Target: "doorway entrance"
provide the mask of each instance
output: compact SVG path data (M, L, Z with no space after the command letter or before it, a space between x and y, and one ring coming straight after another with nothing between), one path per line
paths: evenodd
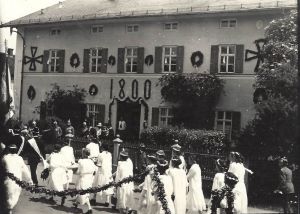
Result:
M119 133L120 134L122 139L129 140L134 140L139 138L140 124L141 104L137 101L136 103L128 99L124 101L118 101L117 110L117 133ZM126 124L126 129L122 131L119 130L119 123L122 118L125 122Z

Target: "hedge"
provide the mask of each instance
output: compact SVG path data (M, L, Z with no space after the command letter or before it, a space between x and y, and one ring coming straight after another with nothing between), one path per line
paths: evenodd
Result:
M186 150L190 150L191 152L195 149L207 152L208 153L212 153L217 154L222 153L226 150L225 135L223 132L211 130L200 130L169 127L159 127L156 126L148 128L141 133L141 142L148 146L154 147L157 146L170 146L174 144L174 140L177 139L182 147Z

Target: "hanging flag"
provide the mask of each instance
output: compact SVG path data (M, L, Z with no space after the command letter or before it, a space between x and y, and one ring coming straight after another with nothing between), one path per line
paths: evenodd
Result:
M8 120L13 116L14 112L13 113L14 108L13 93L11 83L11 78L8 64L8 60L5 53L0 53L0 121L1 125L5 125Z

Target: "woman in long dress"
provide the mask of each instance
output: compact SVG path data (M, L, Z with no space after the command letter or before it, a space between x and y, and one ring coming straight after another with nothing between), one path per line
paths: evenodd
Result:
M112 177L112 156L110 152L108 152L108 146L109 145L105 144L101 146L103 151L98 156L96 165L98 168L98 170L95 177L93 186L102 186L107 184L113 180ZM108 207L110 202L111 195L113 194L113 188L109 188L108 190L102 191L98 193L98 196L105 200L105 206ZM93 203L96 203L96 194L94 194Z
M167 205L169 209L171 214L175 214L175 210L174 203L172 199L172 196L174 192L173 184L171 176L167 175L166 171L168 170L169 164L168 162L164 160L159 160L161 161L157 161L157 169L160 175L159 176L160 181L161 181L164 186L165 194L165 198L167 202ZM154 194L155 202L156 202L153 210L152 214L165 214L165 212L162 207L162 205L157 196L157 195ZM152 184L153 188L152 191L155 192L156 189L155 182L151 182L154 184Z
M118 187L117 192L117 207L119 210L121 214L125 214L132 207L133 193L133 182L129 182L131 183L125 183L120 186L122 187ZM128 153L126 151L122 151L120 154L120 160L119 160L117 168L115 181L118 182L127 177L131 175L133 175L133 167L131 162L128 157Z
M73 147L70 146L72 137L70 137L70 134L68 134L64 137L66 138L64 142L64 146L60 149L60 153L64 156L67 166L70 167L74 164L75 164L75 160L74 151ZM73 179L73 171L72 169L68 169L67 171L68 182L66 184L66 189L70 188L69 187L69 183L71 183Z
M96 167L93 161L92 160L88 158L90 154L88 149L83 149L83 158L78 160L78 168L77 172L79 176L79 177L76 184L76 189L79 190L84 190L92 187L94 173L96 172ZM82 195L78 195L75 203L74 205L76 208L78 204L83 205L87 204L88 209L89 210L85 213L88 214L92 213L92 210L89 199L89 194L86 194Z
M4 168L7 172L11 173L15 176L22 181L23 179L31 184L32 184L31 175L29 170L27 166L26 166L22 157L16 154L18 149L17 150L17 145L13 144L7 147L8 154L5 154L2 159L2 163ZM6 177L4 181L4 184L6 188L6 197L7 201L6 206L7 204L8 213L11 213L13 208L14 208L18 201L22 190L20 186L15 183L15 181L11 180L12 179ZM4 207L2 207L1 211L5 212Z
M189 182L189 191L187 195L187 207L188 213L192 214L193 213L200 213L204 210L206 210L206 206L202 189L202 185L201 170L199 165L195 159L197 158L192 156L191 157L193 163L188 173L187 178Z
M170 168L168 173L171 176L173 185L175 198L174 202L175 208L175 213L178 214L185 214L186 212L186 196L188 183L187 181L187 177L185 172L184 169L179 168L181 161L179 158L180 157L175 157L171 160L172 162L172 164L173 168Z
M236 206L240 207L240 212L243 213L247 213L248 201L246 188L244 180L245 180L245 170L246 172L243 162L245 161L244 160L241 154L237 152L231 152L229 155L229 159L230 163L228 171L229 172L233 173L238 178L238 182L235 187L235 191L239 193L240 199L241 200L239 200L241 204Z

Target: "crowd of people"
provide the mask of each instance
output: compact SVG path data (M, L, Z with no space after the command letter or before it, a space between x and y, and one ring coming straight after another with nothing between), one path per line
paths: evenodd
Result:
M101 187L113 181L117 182L134 175L134 165L127 150L122 149L118 155L118 161L116 171L112 169L112 155L107 144L102 144L96 132L85 129L89 136L87 145L82 150L82 157L76 161L71 143L75 133L70 121L66 129L63 144L55 144L53 152L45 156L43 149L38 143L39 129L33 120L31 128L24 127L20 133L21 144L17 145L13 143L7 146L2 153L2 162L6 170L12 173L18 178L26 181L35 186L39 185L36 172L37 166L42 159L45 168L42 174L47 171L48 175L43 177L47 188L57 191L62 191L70 189L70 183L74 182L76 190L88 189L92 187ZM111 205L117 209L121 214L130 213L134 210L142 214L160 214L165 213L163 206L157 193L158 186L153 178L155 169L158 173L160 182L164 185L166 203L171 214L200 213L206 212L211 214L212 198L206 203L203 195L202 186L201 163L197 155L189 154L183 155L179 140L175 140L171 148L172 152L171 157L167 158L165 151L159 150L154 153L146 153L145 145L141 145L141 161L138 160L140 172L148 170L149 174L145 178L143 183L136 187L133 182L125 183L116 188L112 187L94 194L77 195L74 207L80 206L88 213L92 213L92 208L99 199L107 207ZM217 172L213 180L212 191L217 191L226 186L230 187L234 196L233 213L247 213L248 203L245 181L245 172L254 173L243 165L244 160L241 154L237 152L230 152L228 160L216 159L216 166ZM12 210L17 203L22 189L12 180L6 178L5 183L8 195L7 204L8 210ZM278 190L287 195L294 191L290 172L286 166L287 159L280 159L281 167L282 182ZM222 213L229 207L225 199L220 201L217 212ZM62 137L62 131L55 120L53 124L58 137ZM28 158L29 170L21 156L23 152L29 154ZM141 191L137 202L135 195L137 187ZM61 197L60 205L64 206L66 197ZM47 200L55 202L55 196L51 195ZM288 195L285 201L286 209L289 209ZM11 131L12 136L18 135Z

